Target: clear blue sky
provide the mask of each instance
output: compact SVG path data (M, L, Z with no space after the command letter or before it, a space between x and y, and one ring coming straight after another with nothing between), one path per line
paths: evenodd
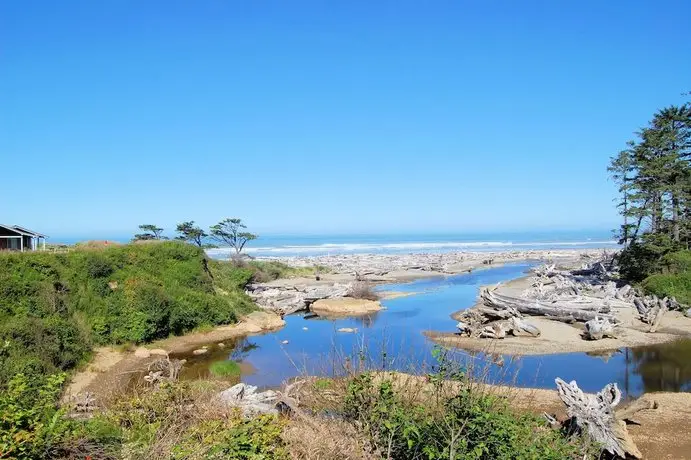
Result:
M691 90L691 2L687 1L244 1L0 1L0 152L2 167L0 222L19 224L55 235L110 235L134 232L139 223L155 223L168 228L185 219L207 226L224 217L240 216L258 232L369 232L510 230L544 228L612 228L618 221L612 202L614 190L605 170L607 162L658 107L683 101L682 93Z

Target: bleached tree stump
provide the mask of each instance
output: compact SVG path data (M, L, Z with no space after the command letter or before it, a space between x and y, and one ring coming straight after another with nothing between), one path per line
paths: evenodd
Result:
M615 324L610 323L609 319L599 317L585 322L585 328L584 337L589 340L599 340L606 337L615 338L614 331Z
M623 399L616 383L609 384L596 394L586 394L580 389L575 381L567 383L558 377L555 381L559 396L566 406L566 411L570 419L562 424L584 434L602 446L604 450L619 458L625 458L629 457L641 459L642 455L627 430L625 420L629 420L637 411L658 407L655 403L637 401L619 410L615 409ZM554 418L548 417L549 422L554 423Z

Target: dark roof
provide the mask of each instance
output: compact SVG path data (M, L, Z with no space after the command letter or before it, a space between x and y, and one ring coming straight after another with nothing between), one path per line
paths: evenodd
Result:
M0 224L0 229L3 229L8 231L12 233L16 233L18 236L27 235L25 236L30 236L30 235L20 230L13 227L14 226Z
M36 237L47 238L47 235L42 234L28 229L20 226L14 225L12 228L25 234L30 235Z

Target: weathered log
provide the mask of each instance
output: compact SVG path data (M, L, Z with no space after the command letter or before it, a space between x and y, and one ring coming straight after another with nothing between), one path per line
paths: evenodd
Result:
M667 310L667 306L665 301L660 301L658 307L652 312L651 323L650 321L651 326L649 330L650 334L656 332L661 322L663 316Z
M643 457L627 431L625 422L617 417L615 407L621 402L621 393L616 384L609 384L595 395L583 393L575 381L568 383L557 377L556 383L559 396L566 406L567 415L571 418L566 424L578 431L585 433L612 455L622 458L632 457L638 459Z
M608 274L607 270L602 262L597 262L585 268L578 270L572 270L571 274L575 276L603 276Z
M536 337L540 336L541 332L539 328L532 324L525 321L518 317L513 316L509 321L509 324L511 328L511 334L515 336L527 336Z
M143 379L150 384L156 384L165 380L170 381L174 381L178 379L181 370L186 361L187 360L171 359L168 357L157 360L148 365L148 375L144 376Z
M488 289L484 289L481 293L481 299L486 306L493 307L499 310L509 308L513 308L523 314L538 316L548 316L556 318L572 318L575 320L584 322L599 317L607 318L613 323L618 322L614 316L609 314L603 313L597 309L587 309L580 306L576 307L562 303L549 303L538 301L530 301L523 299L503 295Z
M504 309L498 310L493 308L489 308L481 306L478 306L475 310L482 315L487 318L491 320L502 319L508 319L514 317L519 317L522 315L514 308L509 307Z
M599 340L606 337L615 338L614 331L615 324L610 323L608 319L599 317L588 321L585 324L584 338L591 340Z
M501 322L497 322L487 326L481 331L480 336L481 338L504 339L507 331L505 325Z

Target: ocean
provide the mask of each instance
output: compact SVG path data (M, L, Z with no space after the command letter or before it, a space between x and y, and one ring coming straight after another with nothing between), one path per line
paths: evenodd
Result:
M499 251L541 249L583 249L602 248L615 249L619 247L608 230L582 230L576 231L491 232L479 233L450 233L380 234L374 235L360 234L338 235L261 235L259 239L249 242L243 252L255 257L273 257L312 256L342 254L394 254L430 252L437 253L463 251ZM230 248L208 249L208 254L214 258L225 258L232 252Z

